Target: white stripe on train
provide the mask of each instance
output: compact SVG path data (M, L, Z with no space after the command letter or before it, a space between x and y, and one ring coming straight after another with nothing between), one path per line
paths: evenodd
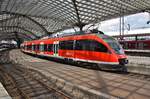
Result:
M71 58L59 56L50 55L46 54L40 52L40 53L31 52L29 51L24 51L26 52L39 55L42 56L44 56L56 58L66 59L64 58L71 59L74 61L79 61L93 63L104 64L117 65L120 63L118 62L106 62L98 61L88 60L75 58Z

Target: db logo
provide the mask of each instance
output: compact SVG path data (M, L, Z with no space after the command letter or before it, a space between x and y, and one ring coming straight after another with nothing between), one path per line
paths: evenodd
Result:
M67 52L66 55L73 55L71 53Z

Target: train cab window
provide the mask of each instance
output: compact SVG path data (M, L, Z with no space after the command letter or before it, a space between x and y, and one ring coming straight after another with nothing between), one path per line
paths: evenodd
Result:
M52 48L53 45L51 44L46 45L49 46L47 48L49 49L47 49L50 53L53 49Z
M69 40L67 41L61 41L59 44L59 48L65 50L73 50L73 45L74 41L73 40Z

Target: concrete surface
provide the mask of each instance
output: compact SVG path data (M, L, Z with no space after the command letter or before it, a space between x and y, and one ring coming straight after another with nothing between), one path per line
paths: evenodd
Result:
M150 57L136 56L128 56L129 64L126 65L127 68L129 72L131 72L143 74L150 75Z
M64 85L63 89L66 88L69 84L73 85L68 88L72 91L69 93L73 93L76 88L79 89L80 89L80 93L84 92L84 94L87 93L91 93L108 98L117 98L136 99L150 99L150 82L146 80L141 80L136 77L135 78L128 76L123 75L125 74L120 74L108 72L93 70L79 67L63 64L58 63L51 61L46 60L37 58L30 56L26 55L22 53L18 50L14 50L10 52L10 59L21 65L26 68L31 69L38 71L44 75L49 78L54 78L50 80L56 81L61 83L63 80L63 85Z

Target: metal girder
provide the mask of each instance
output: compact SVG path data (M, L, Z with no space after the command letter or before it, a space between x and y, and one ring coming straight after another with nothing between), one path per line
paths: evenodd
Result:
M39 27L38 26L37 28L35 24L30 23L30 21L23 18L24 17L19 17L14 16L1 20L0 21L0 26L4 26L3 27L8 25L13 26L17 26L27 29L25 30L33 31L31 30L40 31ZM35 35L37 34L35 33L34 33ZM28 21L29 21L29 22L28 23ZM46 35L47 35L47 34L46 33Z
M46 35L41 35L44 31L44 34L49 35L50 32L53 33L56 31L62 30L69 27L73 27L77 26L81 28L79 29L82 30L82 27L88 24L93 23L97 23L97 22L106 20L122 16L127 15L133 14L141 12L150 12L150 0L0 0L0 14L4 17L9 17L7 18L2 18L8 20L5 24L4 22L3 25L7 24L12 23L11 19L15 21L12 21L17 23L16 19L12 19L8 16L11 15L17 16L22 17L24 17L21 19L27 19L31 21L33 23L37 25L38 26L32 26L32 24L27 27L28 26L26 26L22 27L34 33L41 36L40 37L45 36ZM26 23L21 23L22 25L29 25ZM11 24L15 26L17 25L15 24ZM0 15L0 19L1 21L1 17ZM30 26L33 28L28 27ZM8 15L3 15L6 14ZM41 33L38 32L43 32Z
M4 35L8 37L15 34L16 31L12 32L5 32L4 34L4 32L0 34L1 37L5 36ZM25 36L25 37L30 39L33 40L33 38L25 33L23 33L19 32L18 35Z
M0 37L0 40L12 39L12 38L16 40L16 36L13 34L7 34L9 35L4 35ZM31 39L24 35L20 35L19 33L19 38L26 40L34 40L32 39Z
M20 29L26 32L27 32L32 35L38 39L41 38L30 31L22 27L16 26L1 26L0 28L4 28L2 29L7 28L13 28L14 29L15 28ZM16 31L17 31L17 30L16 29Z
M24 33L26 32L22 32L18 31L20 32L16 31L7 31L5 32L0 32L0 35L1 37L5 35L8 36L14 34L14 32L18 32L18 35L23 35L31 39L35 39L35 37L31 35Z
M0 11L0 15L4 14L17 15L19 17L23 17L28 19L34 23L40 27L38 28L41 28L45 33L45 34L49 35L49 33L46 29L45 26L44 28L42 24L41 26L41 24L30 17L26 15L21 14L12 12L2 11L1 13ZM6 20L8 20L7 18ZM14 16L14 18L15 18L15 17ZM17 17L16 16L16 18L17 18Z
M8 38L15 37L15 34L13 33L9 33L11 34L4 35L0 37L0 39L4 39ZM24 39L25 41L25 39L29 40L33 40L33 39L28 37L28 36L22 34L18 34L20 38Z
M78 10L76 2L76 0L72 0L75 10L78 22L79 23L75 25L79 26L81 31L82 31L83 26L84 26L81 21Z

